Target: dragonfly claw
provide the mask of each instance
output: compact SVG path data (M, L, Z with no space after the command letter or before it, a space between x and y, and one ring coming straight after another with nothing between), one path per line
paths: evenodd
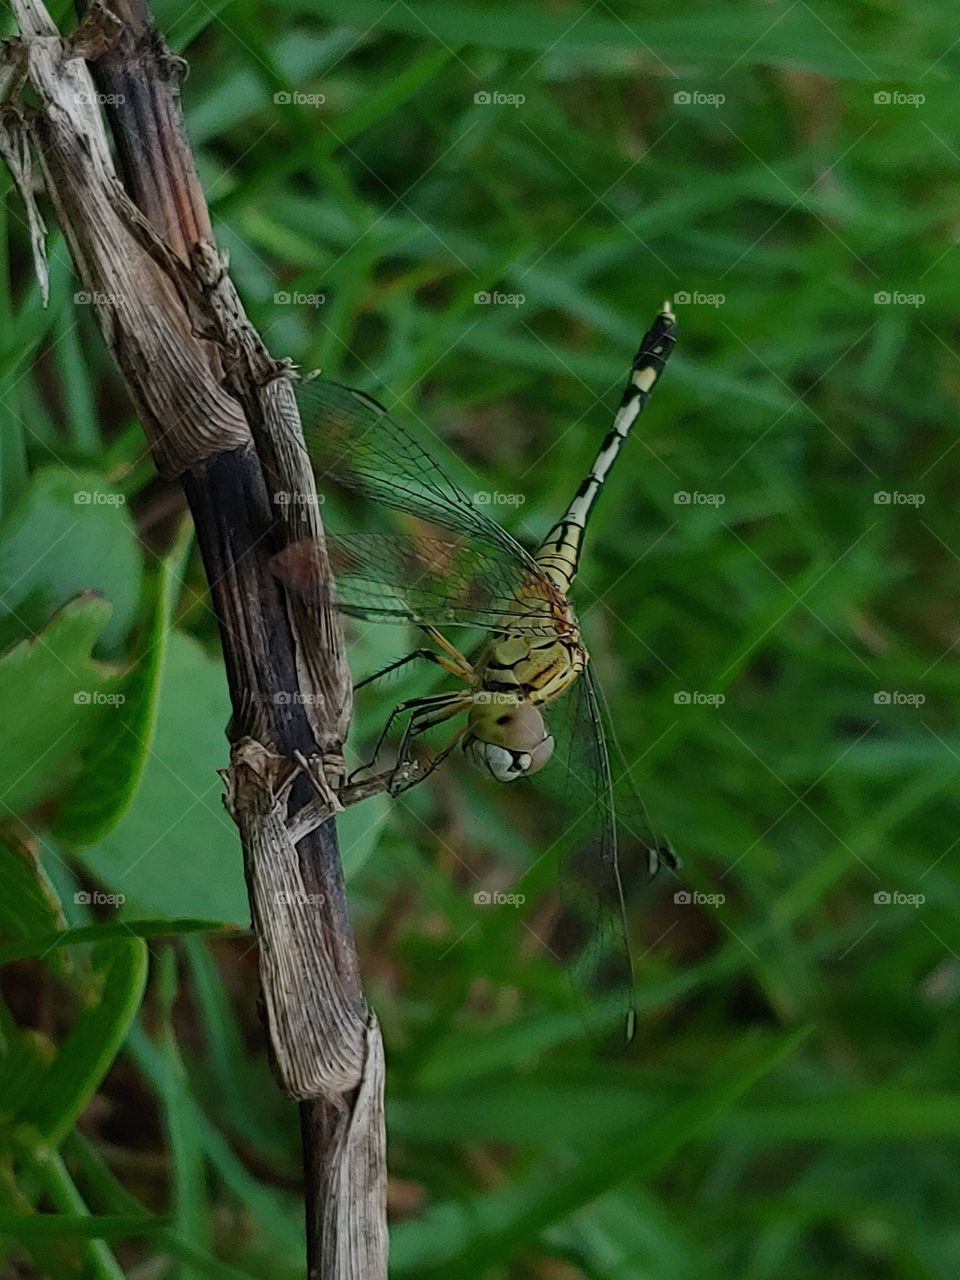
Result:
M389 789L391 795L395 795L415 785L421 778L421 771L420 764L413 760L405 760L398 763L391 775Z

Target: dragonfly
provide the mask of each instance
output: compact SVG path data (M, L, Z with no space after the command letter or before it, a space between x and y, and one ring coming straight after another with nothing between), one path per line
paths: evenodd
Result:
M459 747L474 766L502 784L532 777L554 761L554 794L575 811L564 872L565 901L576 902L585 925L579 964L581 980L593 987L612 980L627 993L626 1037L635 1030L634 974L622 863L624 839L641 843L645 879L678 862L670 849L652 838L640 801L634 798L569 594L579 570L587 523L613 466L661 376L676 341L676 318L666 302L640 343L612 425L567 508L539 545L529 550L456 483L406 429L371 396L319 376L303 381L296 388L305 442L319 488L330 482L434 526L439 535L326 532L334 604L344 614L371 622L414 624L429 641L356 684L359 689L414 661L436 664L455 682L452 688L402 701L390 712L366 770L373 768L392 729L403 726L389 789L395 794L419 782ZM288 546L273 559L273 570L287 588L308 598L331 594L320 582L316 549L309 538ZM420 740L433 729L459 718L459 727L425 770L412 763ZM480 628L487 634L472 658L460 651L447 634L455 627ZM557 702L564 706L563 766L556 766L557 735L549 730L542 710ZM618 811L621 795L628 795L627 814Z

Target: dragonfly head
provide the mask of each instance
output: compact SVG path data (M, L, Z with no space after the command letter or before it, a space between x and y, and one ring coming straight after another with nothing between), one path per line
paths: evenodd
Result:
M507 782L535 773L547 763L554 750L554 738L548 734L543 717L537 708L528 703L498 700L496 695L487 695L490 700L476 701L471 708L463 748L472 762L499 781Z

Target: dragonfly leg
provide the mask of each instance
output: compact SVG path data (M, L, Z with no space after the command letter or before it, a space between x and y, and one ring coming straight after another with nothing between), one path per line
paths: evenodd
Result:
M409 719L404 729L397 755L398 767L408 762L411 741L430 728L466 708L471 700L471 695L461 691L426 696L399 703L392 710L379 736L370 760L351 772L347 781L351 783L357 774L371 770L375 765L390 730L398 718L409 713Z
M354 692L419 658L439 664L441 663L440 656L432 650L426 649L418 649L387 665L378 671L354 684Z
M425 626L423 630L448 656L430 649L423 648L417 649L387 665L375 673L356 683L353 687L355 691L379 679L417 659L428 661L438 665L451 674L468 681L474 674L472 664L433 627Z
M424 769L419 770L414 777L398 786L391 786L391 794L397 795L420 783L442 764L443 762L462 741L467 731L467 726L463 726L454 736L451 740Z
M358 774L362 774L374 768L385 740L395 720L408 709L408 704L401 703L393 708L379 736L369 761L362 764L350 772L347 778L347 785L351 785Z
M410 753L413 741L425 732L467 708L472 700L470 695L459 692L429 696L408 704L413 710L405 728L397 753L397 767L401 768L410 761ZM421 781L426 774L421 772L415 781ZM457 736L453 746L463 735L465 730ZM427 772L432 772L433 765ZM449 753L445 750L443 756Z
M475 674L473 664L440 632L432 626L427 625L421 629L449 656L446 660L441 657L435 659L442 666L452 674L459 676L461 679L470 680Z

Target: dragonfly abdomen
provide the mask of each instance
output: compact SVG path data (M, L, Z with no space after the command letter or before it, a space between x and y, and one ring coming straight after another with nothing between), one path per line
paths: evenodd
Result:
M605 482L635 421L645 406L672 350L676 319L666 302L649 331L645 334L633 363L630 379L624 391L613 426L604 439L589 473L581 483L567 511L552 529L534 557L554 583L564 593L569 589L577 572L587 521Z

